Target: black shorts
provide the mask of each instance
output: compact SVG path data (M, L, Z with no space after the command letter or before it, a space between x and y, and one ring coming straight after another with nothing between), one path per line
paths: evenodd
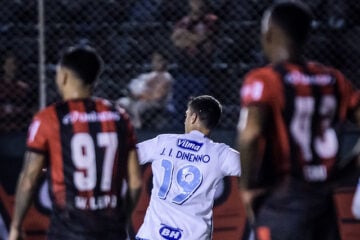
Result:
M275 189L262 199L256 210L255 232L258 239L285 240L336 240L340 239L337 226L337 222L334 204L330 187L323 184L318 184L310 185L297 180L291 180Z
M127 240L127 234L125 228L120 226L120 224L117 228L107 229L88 229L86 226L82 229L80 228L81 224L79 223L76 224L76 229L73 228L74 224L67 222L61 222L56 220L52 218L50 223L50 227L47 236L48 240Z
M84 233L64 232L54 232L50 231L47 236L47 240L126 240L127 236L125 234L125 236L121 233L115 232L89 233Z

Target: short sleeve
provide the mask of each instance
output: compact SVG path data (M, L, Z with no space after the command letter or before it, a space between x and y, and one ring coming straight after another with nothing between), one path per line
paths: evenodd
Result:
M228 146L222 153L220 157L221 161L220 167L225 177L226 176L240 176L241 174L240 160L240 156L239 152L229 147Z
M274 74L268 70L262 69L258 69L251 72L245 77L244 82L241 88L240 97L241 95L241 101L243 106L247 106L255 103L264 104L271 104L275 100L279 99L279 94L276 92L279 90L279 86L275 86L276 82L273 79Z
M29 127L28 131L27 142L27 148L31 151L37 152L40 153L44 153L48 151L48 138L46 120L41 118L40 116L35 116L32 121L32 122Z
M141 142L137 144L137 150L139 158L139 161L141 165L152 162L153 161L153 157L152 153L155 152L154 149L157 148L158 137L155 138Z

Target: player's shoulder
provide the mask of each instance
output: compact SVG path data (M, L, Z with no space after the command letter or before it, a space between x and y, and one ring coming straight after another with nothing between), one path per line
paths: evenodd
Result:
M49 119L56 115L56 107L61 103L54 103L40 110L34 114L34 118L43 119Z
M121 117L128 120L129 118L129 116L125 108L121 107L120 105L116 104L113 102L107 99L99 97L92 97L92 100L96 103L105 107L103 108L107 110L105 111L113 111L118 113L122 116Z
M239 152L227 144L226 143L214 142L213 141L214 146L219 150L216 151L221 152L230 152L239 154Z
M164 78L169 82L173 82L174 81L173 77L170 72L166 71L163 73Z
M168 133L165 133L157 135L157 137L155 137L162 141L168 141L172 139L176 139L183 134Z
M199 141L198 137L197 137L192 134L186 133L163 133L165 134L160 134L156 137L159 143L174 144L175 144L179 147L183 147L184 143L185 145L191 142L197 142Z
M259 67L252 70L245 75L244 81L242 85L240 93L244 104L248 104L255 101L258 102L266 102L268 103L274 101L274 99L278 99L279 96L281 96L282 88L282 82L280 74L276 71L272 65L266 65L268 66Z
M145 81L147 81L155 77L157 73L156 71L151 71L149 72L141 73L138 77L137 79Z
M114 103L107 99L99 97L92 97L91 99L95 102L103 105L107 107L113 107L114 105Z
M267 66L258 67L251 70L245 75L245 79L249 79L249 80L253 79L262 80L266 80L273 79L278 77L278 73L275 71L273 66L271 65L265 65Z
M342 77L344 76L342 72L338 69L332 66L328 65L326 65L322 63L315 61L310 61L308 62L308 66L313 72L322 73L326 73L334 75L337 77Z
M154 137L143 141L139 143L139 145L144 146L156 147L160 147L164 145L167 145L176 144L177 134L160 134Z

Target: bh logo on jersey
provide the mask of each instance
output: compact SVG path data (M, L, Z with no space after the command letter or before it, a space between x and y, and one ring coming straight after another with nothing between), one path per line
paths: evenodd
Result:
M171 227L164 224L162 224L162 226L159 231L160 234L164 239L169 240L180 240L182 236L181 232L182 230L180 229Z

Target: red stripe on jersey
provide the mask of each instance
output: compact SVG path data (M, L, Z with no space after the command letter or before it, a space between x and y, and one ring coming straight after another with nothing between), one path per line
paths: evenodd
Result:
M112 120L108 120L110 121L102 121L101 124L102 128L102 132L112 132L116 131L115 122ZM98 100L96 102L96 108L97 112L101 112L110 111L112 110L102 102L104 101Z
M66 193L64 175L63 166L62 151L60 131L60 125L58 117L54 105L49 110L47 115L52 115L47 119L57 119L47 125L52 127L51 128L47 127L48 131L47 136L49 136L48 143L48 149L50 161L52 192L53 192L56 204L61 207L65 207L66 203ZM48 116L44 116L45 118Z

